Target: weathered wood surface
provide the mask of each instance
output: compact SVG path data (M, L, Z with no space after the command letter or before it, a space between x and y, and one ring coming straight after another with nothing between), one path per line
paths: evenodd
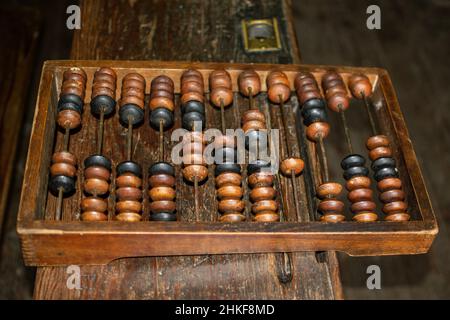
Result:
M183 1L123 1L119 2L103 1L86 2L81 3L83 27L75 35L71 58L76 59L142 59L257 62L280 63L298 62L297 50L290 23L290 7L277 1L267 1L263 3L248 1L244 3L231 1L213 2L198 1L187 4ZM281 259L274 254L255 254L138 258L118 260L106 266L81 268L81 290L69 290L66 286L66 268L54 267L39 268L36 277L35 299L108 299L174 299L179 298L192 299L196 298L243 299L330 299L342 297L337 260L335 254L325 254L324 262L318 262L314 253L291 253L292 281L285 284L279 282ZM274 54L247 55L243 53L239 30L239 20L244 17L269 17L275 14L281 18L281 28L289 36L283 40L284 51Z

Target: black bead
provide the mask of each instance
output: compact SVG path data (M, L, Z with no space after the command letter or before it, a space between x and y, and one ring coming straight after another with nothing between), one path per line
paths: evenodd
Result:
M198 101L192 100L187 102L181 106L181 111L183 114L192 112L196 112L200 113L204 115L205 113L205 108L204 104Z
M50 191L55 195L58 195L59 191L59 187L63 189L63 193L66 194L73 192L75 189L75 178L61 175L56 175L58 176L53 176L50 178L49 187Z
M362 156L358 154L353 154L344 158L341 162L341 168L345 170L352 167L363 166L364 166L365 162L365 158Z
M374 177L377 182L383 180L383 179L393 177L397 178L398 176L398 172L396 168L388 167L384 167L386 168L381 168L381 169L375 172Z
M366 167L360 166L353 166L355 167L351 167L345 170L343 175L345 180L348 180L354 177L361 176L368 176L369 171Z
M130 115L132 125L135 125L142 122L144 118L144 111L140 108L137 106L133 104L128 104L123 106L119 109L119 113L120 121L124 124L128 126L128 118Z
M315 108L322 109L326 109L325 106L323 99L320 99L314 98L306 101L302 106L302 111L305 111L311 109L317 109Z
M217 176L224 173L236 173L240 174L241 170L241 168L239 164L235 163L222 163L224 164L219 164L215 166L215 175Z
M116 101L112 98L110 96L104 95L99 95L92 99L90 104L91 106L91 112L96 115L99 116L103 108L104 115L107 116L114 112L115 107L116 105Z
M267 169L271 167L271 165L269 161L259 159L255 161L249 164L248 163L247 170L248 175L261 171L263 169Z
M195 129L198 130L200 129L198 123L199 122L201 122L201 129L203 130L205 127L205 116L202 114L198 112L188 112L190 113L185 113L182 117L182 124L183 128L190 131L194 131L194 126L195 124Z
M174 117L173 112L165 108L160 107L153 110L150 115L150 124L154 129L159 130L160 121L162 120L163 124L163 129L165 130L173 126L174 122Z
M142 170L140 166L140 165L135 162L131 161L124 161L119 164L116 169L117 173L117 177L126 173L131 173L136 176L141 177L142 175Z
M84 160L84 167L87 168L94 166L98 166L103 167L111 171L111 161L106 157L102 155L91 155Z
M164 174L172 176L175 176L175 171L174 166L166 162L156 162L149 167L149 175L151 176L160 174Z
M313 108L309 109L306 109L302 110L302 114L304 121L303 121L306 126L308 126L313 123L316 122L327 122L327 116L326 109L324 108Z
M390 157L381 157L383 158L379 158L374 161L373 160L372 166L371 166L374 171L377 171L381 169L382 168L390 167L391 168L395 168L396 166L396 164L395 159L394 159Z
M268 139L269 139L267 130L263 131L257 130L250 130L252 131L248 131L245 135L245 146L248 151L250 148L250 142L255 143L257 143L258 150L262 151L267 149ZM266 145L262 145L262 141L264 141Z
M176 221L177 219L176 214L174 213L163 212L159 212L157 213L153 213L150 215L150 219L153 221Z
M214 159L215 163L219 164L226 163L236 162L237 157L236 156L236 151L234 148L226 147L224 148L220 148L215 150L215 154Z
M84 103L80 96L73 94L65 94L61 96L58 102L58 111L60 111L70 109L78 111L80 113L82 113Z

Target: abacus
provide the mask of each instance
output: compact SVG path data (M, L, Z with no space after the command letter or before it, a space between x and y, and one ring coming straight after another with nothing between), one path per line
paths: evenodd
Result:
M439 230L389 75L384 69L331 66L128 61L47 61L43 68L24 179L17 229L21 239L25 264L34 266L80 264L104 264L123 257L276 252L288 259L290 251L341 251L354 256L375 255L418 254L427 252ZM357 147L347 115L357 108L366 110L364 120L372 132L365 143L367 149ZM330 156L326 150L332 135L342 136L342 154ZM242 130L244 139L226 134L227 129ZM340 164L342 171L333 173L330 169L332 162ZM211 145L215 150L209 160L206 151ZM335 115L340 120L335 124L328 120ZM211 138L209 134L213 129L220 134ZM271 157L260 156L264 149Z

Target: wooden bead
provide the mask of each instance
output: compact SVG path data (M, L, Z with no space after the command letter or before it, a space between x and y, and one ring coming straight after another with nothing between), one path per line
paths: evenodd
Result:
M285 102L289 99L291 92L289 86L280 83L276 83L276 84L271 85L268 90L268 96L271 102L278 104L281 102Z
M331 212L332 213L326 213L321 216L320 219L322 222L331 223L336 223L341 222L345 220L345 216L342 214L335 213Z
M87 78L87 74L86 73L82 68L76 67L72 67L64 71L63 76L63 80L66 80L74 78L80 78L80 81L86 82Z
M95 221L107 221L108 219L108 217L106 213L105 212L95 211L84 211L81 215L81 220L84 221L90 221L88 222Z
M352 219L358 222L373 222L378 220L378 217L376 213L372 212L363 212L355 215L354 215Z
M306 128L306 135L309 140L316 142L320 140L321 137L323 139L327 137L330 131L330 127L328 123L324 122L315 122L311 124Z
M116 195L118 199L123 200L140 200L142 197L142 193L141 189L133 187L121 187L116 190Z
M317 188L316 192L318 197L322 199L327 198L334 198L338 196L339 196L342 191L342 185L338 183L334 182L327 182L322 184L318 187Z
M204 97L203 95L196 92L190 92L183 94L181 98L181 103L184 104L190 101L198 101L202 103L204 102Z
M224 173L219 175L215 178L215 182L218 189L222 187L231 185L238 186L241 184L241 180L242 178L240 174L234 173Z
M388 137L384 135L375 135L377 136L372 136L368 139L366 143L366 148L367 146L368 150L372 150L379 147L389 147L390 142Z
M119 212L133 212L138 213L141 211L142 207L142 205L140 201L126 200L122 201L120 201L116 202L116 211Z
M387 203L383 206L382 211L386 214L388 215L396 213L401 213L406 212L407 208L407 206L405 202L403 201L395 201L393 202Z
M319 203L318 210L324 213L327 212L335 212L340 213L342 212L344 207L344 203L341 201L333 199L326 199L328 200L324 200Z
M106 168L99 166L92 166L85 169L84 174L85 179L89 179L94 178L101 179L107 181L109 181L110 177L110 171Z
M215 70L210 73L209 77L209 81L211 89L213 90L217 87L224 87L232 89L231 88L232 86L231 77L227 71L223 70Z
M58 125L64 128L74 129L80 126L81 122L81 116L77 111L71 110L63 110L59 112L58 111L57 120Z
M374 149L373 148L370 152L369 150L369 156L372 161L374 161L380 158L388 157L392 157L392 152L391 148L387 147L378 147Z
M372 199L372 195L373 193L371 189L365 188L359 188L361 189L356 189L348 193L347 198L348 196L349 201L353 203L361 201L371 201Z
M244 221L246 217L241 213L239 212L227 212L219 217L219 221L222 222L227 223L231 223Z
M107 203L104 199L96 197L87 197L81 200L81 209L84 211L88 211L105 212L107 209Z
M270 187L254 187L250 192L250 199L254 202L260 201L263 200L269 200L275 198L276 194L276 192L274 188Z
M257 172L252 174L248 177L248 181L249 185L253 188L260 187L269 187L273 185L274 177L275 176L270 173L261 172Z
M399 201L403 201L405 198L405 193L400 189L392 189L394 190L389 190L382 193L381 193L379 197L382 202L386 203Z
M253 130L261 130L266 129L266 126L264 122L252 120L253 121L248 121L243 124L242 129L244 132L245 133L246 133Z
M351 191L356 189L365 188L369 188L371 183L370 178L365 176L357 176L359 177L354 177L350 179L346 182L346 187L348 191Z
M402 187L402 183L400 179L398 178L386 178L388 179L384 179L378 182L377 187L380 192L385 192L389 190L397 189L401 189Z
M107 193L109 189L109 183L102 179L92 178L90 179L85 179L84 184L84 189L87 193L95 195L102 195Z
M150 110L153 110L160 107L167 109L173 112L174 110L174 104L173 100L170 99L165 97L155 97L150 100Z
M175 185L175 177L174 177L170 175L162 174L157 174L159 175L154 175L150 177L149 178L149 183L151 187L158 187L162 186L169 187L174 187Z
M402 213L394 213L386 216L385 219L386 221L399 222L408 221L410 220L410 216L408 213L404 212Z
M327 104L330 109L335 112L345 111L349 106L349 100L347 96L342 94L337 94L327 99Z
M175 198L176 194L175 190L173 188L169 187L155 187L149 190L149 194L150 198L154 201L168 200L172 200Z
M54 163L50 168L51 177L52 176L61 175L70 177L74 177L76 174L76 167L70 164L64 163Z
M253 213L256 214L265 211L271 211L276 212L278 209L278 203L274 200L263 200L254 203L251 208Z
M296 175L300 174L304 168L304 164L303 160L299 158L295 158L291 157L282 161L280 169L285 176L291 176L292 172Z
M360 201L358 202L352 203L350 210L355 213L366 212L373 212L376 208L376 204L372 201Z
M244 210L245 206L245 202L239 199L225 199L218 202L218 210L221 212L240 212Z
M241 72L238 79L239 87L240 91L243 95L248 96L250 95L249 88L251 89L251 93L253 97L254 96L256 95L260 92L261 88L261 83L259 75L253 70L249 69L242 72Z
M259 121L265 123L266 121L264 113L258 110L249 110L245 112L244 113L242 116L242 121L243 123L254 120Z
M183 168L183 174L184 178L193 183L196 178L198 182L202 181L208 177L208 168L202 165L190 165Z
M234 199L239 199L242 197L243 193L242 188L238 185L227 185L229 186L224 186L218 189L217 191L217 195L219 199L231 199L236 198Z
M216 107L220 107L220 106L222 102L224 107L229 106L233 101L233 94L232 90L229 89L224 87L220 87L213 89L211 92L211 100Z
M77 164L77 160L75 156L71 153L66 151L61 151L63 152L57 152L52 155L52 163L64 163L69 164L73 166L76 166Z
M355 98L359 99L363 99L362 92L365 97L369 97L372 93L372 86L369 79L364 75L351 75L349 79L349 87L352 94Z
M258 222L278 222L280 219L280 217L278 213L271 211L265 211L261 212L254 217L254 220Z
M140 188L142 184L142 179L132 174L125 174L118 176L116 179L116 185L118 188L123 187L127 187Z
M117 220L125 222L137 222L141 220L142 218L140 214L133 212L122 212L118 214L117 213L116 218Z
M299 100L301 104L302 104L311 99L321 99L322 97L319 90L318 89L314 90L306 90L306 89L302 91L298 95Z
M174 212L176 209L176 203L173 201L169 201L164 200L160 201L155 201L151 202L149 206L152 213L167 212L167 213Z

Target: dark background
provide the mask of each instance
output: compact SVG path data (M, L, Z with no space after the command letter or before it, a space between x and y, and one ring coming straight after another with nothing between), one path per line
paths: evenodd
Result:
M303 63L382 67L388 70L392 79L439 222L440 232L429 254L416 256L357 258L340 255L341 273L346 299L411 298L450 298L450 243L448 230L450 221L450 198L446 189L450 176L450 116L449 112L450 102L449 88L450 76L448 61L450 54L450 0L418 1L405 0L385 1L303 0L294 2L294 21ZM23 267L18 239L15 230L16 215L29 136L41 66L44 59L68 59L73 33L65 28L66 7L76 1L28 1L3 2L0 11L0 18L3 22L18 19L36 19L39 30L39 38L27 100L14 169L9 200L0 241L0 298L28 299L32 297L34 269ZM366 267L372 264L380 265L382 273L382 290L367 290L366 285ZM372 3L381 7L381 30L367 30L366 25L366 7ZM353 119L352 133L355 140L363 141L368 124L362 120ZM1 51L10 49L12 42L1 41ZM330 138L331 149L345 142ZM332 174L338 174L338 163L331 163ZM7 25L2 28L2 33L11 29Z

